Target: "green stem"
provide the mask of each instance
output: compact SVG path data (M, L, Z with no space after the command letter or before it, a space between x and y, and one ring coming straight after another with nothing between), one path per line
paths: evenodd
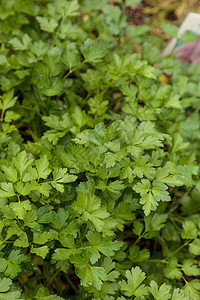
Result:
M177 249L172 253L170 254L172 255L176 254L178 252L183 248L188 245L191 241L192 240L190 240L186 242Z
M174 218L169 217L169 219L177 230L179 231L180 229L178 225L176 223L174 219Z
M87 224L82 236L82 240L83 240L87 232L88 228L88 224Z
M64 80L65 79L72 73L72 70L70 70L62 79Z
M61 79L63 80L67 78L70 74L74 72L82 66L80 65L84 65L82 64L86 63L86 60L85 60L82 62L77 66L73 69L69 70L69 72Z
M145 262L155 263L161 263L165 264L168 262L164 259L149 259L144 262L147 263Z
M56 287L57 293L59 295L63 294L62 293L62 285L60 277L60 274L58 274L58 278L57 283L55 279L54 282L54 283Z
M147 232L143 232L137 239L134 243L133 245L135 246L145 234Z
M47 287L49 287L53 281L60 271L61 270L57 270L51 278L48 284L47 283Z
M58 35L60 31L61 27L65 20L67 16L64 16L61 21L59 25L53 40L53 47L55 45Z
M79 291L68 275L65 275L65 276L67 280L67 281L77 295L79 293Z
M81 235L80 229L79 227L78 232L79 240L82 247L83 247L83 245Z
M141 238L141 237L140 235L134 243L134 246L138 243Z
M184 219L183 217L181 221L181 219L176 217L172 217L172 219L182 224L182 223Z
M188 283L184 276L182 276L182 278L185 282L187 284Z
M0 121L3 122L3 121L5 110L2 110L1 117Z
M4 239L0 239L2 240L2 243L13 244L13 241L8 241Z

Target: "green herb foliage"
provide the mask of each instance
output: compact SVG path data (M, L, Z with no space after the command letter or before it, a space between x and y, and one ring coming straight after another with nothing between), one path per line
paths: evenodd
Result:
M199 111L200 107L199 66L178 61L172 56L162 57L158 50L163 43L162 38L149 33L149 27L145 25L135 27L127 24L126 6L139 4L140 1L115 1L115 6L107 0L98 1L86 0L81 1L45 0L2 0L0 4L0 67L0 148L0 299L50 299L112 299L200 300L200 260L200 216L199 209L200 187L199 173L200 127ZM165 24L162 29L173 36L177 34L176 28Z

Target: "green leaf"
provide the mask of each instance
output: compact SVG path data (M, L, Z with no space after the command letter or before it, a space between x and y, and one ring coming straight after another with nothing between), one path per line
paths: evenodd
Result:
M78 193L77 200L72 204L72 208L74 209L76 213L80 214L85 222L89 221L93 224L97 231L102 231L104 225L104 221L103 220L109 216L109 214L104 206L101 206L101 202L99 198L96 196L90 193L85 191L85 193Z
M11 238L14 234L15 235L19 236L23 234L23 230L15 223L14 223L10 225L7 231L6 240L10 239L10 236Z
M30 194L32 190L36 190L38 188L39 190L38 184L34 181L30 183L25 183L25 185L22 181L18 181L15 187L16 191L21 195L25 196Z
M174 279L180 279L182 277L182 273L178 268L178 261L176 257L170 257L168 261L168 263L165 269L165 274L167 278Z
M144 217L145 227L145 232L147 232L144 237L149 238L153 238L151 237L156 236L158 231L162 228L163 228L167 220L168 216L167 214L161 214L155 213Z
M15 193L13 189L13 184L11 183L2 182L1 185L0 193L0 197L11 197L15 196Z
M79 9L79 4L77 0L71 0L73 1L68 1L64 3L65 12L65 16L67 17L71 16L75 16L79 14L77 10Z
M174 288L173 294L171 300L189 300L187 296L185 295L184 291L179 289L180 288L176 288L175 290Z
M43 17L37 16L36 18L39 23L42 30L52 33L58 25L57 21L54 21L56 20L52 18L50 19L46 18L48 17Z
M126 0L126 2L125 2L127 6L135 5L139 5L141 2L141 0Z
M9 66L8 60L7 59L5 55L1 54L0 57L0 65L5 65Z
M63 300L65 299L56 295L52 295L48 296L50 295L47 296L48 292L48 289L43 286L41 285L42 284L38 285L34 291L34 299L37 300Z
M69 43L63 53L62 58L63 63L71 70L72 70L80 64L80 56L76 47L75 43Z
M46 83L45 87L42 90L43 94L49 97L57 95L60 95L62 93L63 87L63 81L59 78L55 78L52 82L52 79L50 83L50 81Z
M180 39L183 43L187 43L198 39L199 37L199 35L194 32L190 30L186 30L181 36Z
M46 179L51 172L52 171L49 167L49 162L46 155L43 155L40 159L36 161L36 167L38 174L38 178L41 178Z
M133 185L133 190L140 194L141 196L140 202L143 206L144 211L146 216L149 215L151 210L156 210L159 201L170 201L171 199L167 191L166 191L168 187L164 184L158 182L154 180L151 186L150 181L146 179L141 179L141 183L137 183L134 187Z
M200 239L198 238L196 239L191 243L189 245L189 252L195 255L200 255Z
M154 174L155 174L155 171L151 164L150 164L147 162L148 158L143 156L144 157L137 157L135 161L134 169L133 170L133 174L140 178L141 178L145 175L147 178L152 179Z
M173 187L175 186L179 186L183 185L183 182L176 176L178 175L174 175L174 173L178 173L176 166L173 163L169 162L162 168L158 168L156 171L156 181L159 181L164 183L168 185L169 186ZM173 175L169 174L172 173Z
M4 300L9 300L18 299L22 299L21 297L21 293L18 291L14 291L16 292L9 292L1 294L0 292L0 295L1 299Z
M189 298L190 299L195 300L199 300L200 296L200 291L199 293L200 287L200 281L197 279L195 279L189 282L186 282L185 286L183 288L185 293Z
M118 180L114 181L108 184L110 185L106 186L107 190L108 190L114 193L119 193L117 192L125 188L125 186L122 181Z
M14 95L14 89L13 89L9 91L8 92L3 94L0 98L1 99L0 102L0 109L4 111L14 106L16 102L17 98L18 97L13 97Z
M175 94L175 95L170 96L165 103L165 107L170 107L178 109L181 109L182 108L180 100L180 96Z
M197 265L194 265L194 263L192 259L187 259L185 260L184 260L182 269L185 274L189 276L199 276L200 274L200 267L199 269Z
M138 267L134 267L136 268L132 268L130 272L128 269L125 273L126 279L127 277L127 282L124 280L120 281L119 284L121 289L125 295L129 297L134 296L140 298L138 297L143 297L147 295L148 293L148 288L143 284L141 284L144 280L146 276L145 277L145 273Z
M61 229L64 225L69 216L69 212L67 211L63 208L59 208L56 214L56 215L53 220L52 223L53 228L57 229Z
M18 250L12 250L8 257L8 260L6 261L7 265L6 269L4 273L7 276L11 278L15 278L21 270L20 263L27 260L27 258L24 254L20 254L20 251Z
M88 287L92 285L98 290L100 291L102 286L103 282L107 280L107 275L104 268L103 267L89 266L89 265L85 268L81 269L78 271L78 275L81 279L81 284L86 287Z
M141 37L148 32L149 32L150 29L149 26L145 25L139 25L137 26L127 26L126 29L126 33L130 38L133 41L138 41L137 38L140 37ZM140 64L140 61L139 62Z
M158 286L156 282L152 280L150 283L150 289L149 287L150 292L153 296L155 300L166 300L171 299L171 295L170 293L171 287L165 283L163 283L158 289Z
M61 297L56 295L44 296L39 295L34 297L34 298L38 300L63 300L65 299Z
M42 257L44 259L48 253L49 252L49 248L48 246L44 246L35 248L32 246L30 252L36 254L38 256Z
M106 256L113 256L117 250L118 251L123 245L123 242L119 241L112 241L112 238L102 238L102 236L100 233L96 232L88 231L87 236L86 236L91 245L91 249L88 250L91 251L91 256L90 260L93 265L101 256L100 253L101 253Z
M14 209L12 209L7 205L0 205L0 208L3 213L5 218L10 219L11 219L11 220L16 218L16 216L13 210Z
M162 30L168 35L172 37L177 37L178 33L178 27L174 25L169 23L164 23L166 24L162 24Z
M80 128L86 125L88 121L88 118L85 112L86 111L80 110L82 109L78 106L75 106L73 110L72 117L72 118L76 125Z
M125 95L129 97L125 98L129 101L135 101L136 96L138 91L138 89L135 85L131 84L132 85L123 85L120 89L123 93Z
M197 227L194 222L189 220L185 220L183 223L183 230L181 230L181 235L183 239L195 239L197 237L198 233L198 231Z
M26 173L23 175L23 180L22 178L23 182L25 182L32 181L38 179L37 172L38 171L34 168L29 166L27 169Z
M183 140L182 136L178 133L177 132L174 136L174 139L173 152L176 152L187 149L189 145L189 143L184 143Z
M108 277L107 281L111 281L115 282L116 280L116 278L118 278L120 274L119 272L115 270L115 261L114 263L110 257L105 257L104 260L103 265L102 265L107 273Z
M44 231L43 233L39 232L34 232L33 235L33 242L36 244L41 244L41 245L46 243L48 241L55 239L57 235L57 232L53 230L49 230L51 231Z
M59 235L58 239L62 246L65 247L70 248L74 248L75 246L74 240L74 236L67 232L68 230L65 231L64 229Z
M4 279L0 279L0 299L5 300L21 299L20 295L22 294L18 291L10 292L7 291L9 290L12 283L11 279L7 278L2 278Z
M103 57L106 55L107 51L108 44L106 41L98 39L96 40L87 39L81 47L81 51L85 59L85 62L94 63L94 64L97 63L101 62Z
M14 164L16 169L19 171L20 177L21 179L22 177L22 175L27 168L33 163L33 159L28 159L26 151L21 151L23 152L18 153L17 157L13 157L12 160Z
M30 211L32 208L29 200L24 200L26 201L18 202L12 202L10 205L10 206L13 210L19 219L24 219L24 217L27 211Z
M133 233L139 236L140 236L144 228L144 227L143 223L138 220L135 220L133 223Z
M35 210L30 210L32 211L27 211L24 215L23 219L24 223L24 227L25 226L32 228L35 228L37 225L37 214Z
M51 223L53 221L56 214L53 210L52 212L52 207L47 205L48 206L41 206L37 211L38 219L38 223L45 224Z
M6 259L2 258L0 258L0 264L1 262L0 267L0 272L4 272L7 266L7 262Z
M71 249L61 248L57 248L54 253L53 255L53 259L58 260L56 261L61 261L69 259L69 258L72 254L76 253L76 249Z
M76 177L78 176L74 175L67 174L67 168L63 168L65 169L55 169L53 172L53 182L51 183L53 187L57 189L58 191L63 192L64 192L64 188L62 184L64 183L68 183L73 182L78 178Z
M27 50L31 41L31 38L25 33L22 37L21 39L16 37L12 38L9 42L15 49L16 50Z
M136 246L132 245L129 249L129 258L130 258L132 262L141 262L149 259L150 255L150 253L148 249L145 249L141 250L139 246Z
M15 240L14 245L16 247L20 247L25 248L29 246L29 243L28 238L26 233L24 232L23 234L19 236L19 238Z
M0 292L2 293L3 292L7 292L9 290L11 283L12 285L12 280L8 278L2 278L4 279L0 279Z
M154 73L155 72L155 68L147 65L144 65L138 72L138 74L140 74L144 76L145 77L149 78L156 79L156 77Z
M39 41L35 41L31 47L31 51L36 55L39 57L44 55L48 51L49 45L41 40L37 40Z

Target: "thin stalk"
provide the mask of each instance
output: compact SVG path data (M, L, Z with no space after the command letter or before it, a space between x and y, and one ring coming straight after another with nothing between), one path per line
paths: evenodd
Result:
M191 241L192 240L186 242L177 249L172 253L170 254L172 255L176 254L178 252L183 248L188 245Z
M80 227L78 230L79 242L80 240L81 247L83 247L83 245L81 236Z
M5 110L2 110L0 121L3 122L3 121Z
M62 18L58 27L55 35L53 41L53 46L55 46L55 45L58 35L60 32L61 27L67 17L68 16L63 16L63 18Z
M69 71L62 79L62 80L66 79L69 75L77 70L85 63L86 63L86 60L82 61L79 65L74 68L70 70Z
M60 271L60 270L57 270L51 278L48 284L47 285L48 288L59 273Z
M62 79L64 80L65 79L72 73L72 70L70 70Z
M57 283L55 279L54 278L54 282L57 292L57 294L60 295L62 294L62 285L60 277L60 274L58 274L58 279Z
M177 230L180 230L179 226L177 225L174 219L174 218L169 217L169 219Z
M79 292L79 291L68 275L65 275L65 276L67 280L67 281L76 294L80 293Z
M186 284L188 283L184 276L182 276L182 278Z
M143 232L137 239L134 243L133 245L135 246L140 240L144 235L146 232Z
M83 240L87 232L88 228L88 224L87 224L82 236L82 240Z
M168 262L164 259L149 259L144 262L147 263L145 262L155 263L160 263L167 264Z

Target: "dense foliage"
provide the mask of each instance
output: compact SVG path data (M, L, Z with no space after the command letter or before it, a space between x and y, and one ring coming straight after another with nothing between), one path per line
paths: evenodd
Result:
M127 6L141 2L136 0L116 1L100 0L67 1L59 0L0 0L0 67L0 108L1 112L0 151L0 299L100 299L109 300L118 299L195 300L200 299L200 260L200 183L199 174L200 124L199 115L200 103L199 66L178 61L172 56L162 57L157 50L164 44L161 37L150 33L147 25L129 26L125 12ZM173 36L177 35L177 29L167 24L162 29ZM194 39L193 34L186 34L184 40Z

